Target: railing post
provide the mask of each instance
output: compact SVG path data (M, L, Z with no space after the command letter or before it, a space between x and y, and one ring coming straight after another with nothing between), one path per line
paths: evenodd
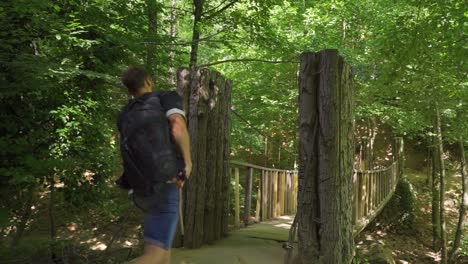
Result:
M265 221L267 217L267 196L266 198L267 193L267 189L268 185L267 184L267 171L262 169L261 191L261 221Z
M262 177L260 177L260 179L257 194L256 209L255 220L256 222L260 222L261 220L261 214L260 216L261 208L261 199L262 195L261 190L262 192L261 185Z
M277 171L276 170L273 174L273 218L276 218L278 215L278 180L279 172Z
M245 194L244 201L244 226L248 226L250 217L251 202L252 192L252 184L253 168L247 167L246 170L246 180L245 189L244 196Z
M240 210L239 183L239 168L236 167L235 170L235 228L239 228L240 226Z
M285 190L285 179L286 175L284 172L280 172L279 185L279 215L281 216L285 214Z

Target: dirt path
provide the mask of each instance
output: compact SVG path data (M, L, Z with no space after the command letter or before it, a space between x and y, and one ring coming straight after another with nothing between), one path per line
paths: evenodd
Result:
M293 217L283 217L275 221L256 224L233 232L226 238L220 241L217 241L214 245L206 246L196 250L178 249L173 250L172 260L171 264L215 264L219 263L228 264L283 264L284 252L282 245L287 239L290 226L293 220Z

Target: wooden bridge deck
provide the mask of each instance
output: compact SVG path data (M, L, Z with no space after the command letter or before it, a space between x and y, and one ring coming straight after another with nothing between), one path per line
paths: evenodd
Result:
M259 223L231 232L228 237L217 242L213 245L206 245L199 249L189 250L191 249L173 249L171 264L215 264L219 263L228 264L282 264L285 252L282 248L283 243L287 241L288 232L293 220L293 216L283 216L275 220Z

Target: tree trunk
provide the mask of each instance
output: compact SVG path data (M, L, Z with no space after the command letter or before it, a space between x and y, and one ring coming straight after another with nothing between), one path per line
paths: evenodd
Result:
M200 36L201 19L203 11L203 4L204 0L193 0L194 6L194 18L193 31L191 47L190 63L189 65L192 70L196 67L197 63L198 48L199 44Z
M169 64L170 84L172 85L176 85L176 73L174 65L175 63L175 44L174 46L176 36L177 26L176 12L177 0L171 0L170 24L170 32L171 42L169 56Z
M188 248L199 248L204 242L210 243L222 237L228 230L230 177L229 166L230 104L231 82L226 80L217 72L211 72L207 69L202 69L190 71L185 68L178 69L177 90L183 97L184 110L189 113L188 118L189 129L191 138L193 169L192 177L184 189L184 211L185 229L184 246ZM174 241L181 245L180 232Z
M51 258L53 262L54 263L58 263L60 262L60 258L58 258L55 252L55 241L57 232L56 229L55 218L54 214L55 192L55 177L52 175L50 178L50 192L49 199L48 212L49 224L49 228L50 242L51 240L50 246Z
M157 4L156 0L146 0L147 11L148 25L147 37L146 54L146 60L145 65L147 70L152 77L154 82L156 79L156 60L157 52L156 48L157 32Z
M432 144L430 139L427 139L427 150L426 167L426 185L430 186L429 185L431 181L431 177L432 159L432 149L431 144Z
M225 170L228 168L224 166L228 161L225 156L225 143L224 139L225 135L225 131L227 128L225 122L226 115L228 114L226 107L225 87L226 83L224 78L219 73L215 82L215 89L217 89L218 111L216 118L217 118L217 127L212 129L218 130L217 135L215 146L216 146L217 155L215 164L217 168L217 173L215 181L215 222L214 227L215 241L223 237L222 224L224 206L223 201L223 180L228 177L229 177L229 173ZM231 133L228 130L227 133Z
M31 186L26 190L27 194L27 199L24 204L20 221L12 240L10 244L12 248L16 247L21 239L27 226L27 221L30 219L32 211L31 207L32 207L33 200L34 196L34 192L35 190L33 186Z
M190 248L199 248L203 243L205 200L206 172L207 168L206 155L207 126L208 122L208 104L207 106L209 84L210 78L208 69L191 71L191 94L190 103L189 126L191 141L193 168L192 176L188 184L186 192L187 202L185 213L185 218L186 229L184 246Z
M214 228L215 224L215 197L216 177L218 173L216 163L219 154L217 152L218 148L215 147L219 136L218 133L218 129L219 101L217 97L218 92L215 83L219 73L214 71L210 73L209 90L209 95L207 111L208 112L207 119L208 117L207 131L206 156L208 163L206 172L205 203L204 226L209 228L204 229L204 242L210 244L214 242L215 238Z
M436 104L436 122L438 151L439 151L438 155L439 159L440 167L439 166L440 172L440 194L439 192L440 198L440 207L439 211L440 215L440 222L441 244L441 254L442 256L441 263L446 264L447 262L446 224L445 221L445 210L444 206L445 196L445 169L443 157L443 144L441 128L441 123L439 109Z
M311 263L350 263L353 257L354 245L352 231L352 175L354 151L353 120L353 95L351 73L350 67L346 65L336 50L327 50L317 53L304 53L301 57L301 67L299 81L299 127L300 131L299 142L300 171L298 216L299 254L298 259L300 264Z
M466 163L464 146L462 137L459 141L460 153L460 160L461 166L460 170L462 178L462 190L460 207L459 212L459 217L456 231L453 245L452 249L450 253L449 260L452 264L454 261L458 250L459 250L461 239L463 232L463 228L465 224L465 218L466 210L468 206L468 195L467 191L468 187L468 179L466 176L466 168L465 170Z
M367 164L366 166L368 170L372 170L374 165L374 144L376 136L376 123L374 119L370 118L367 121L367 133L368 131L367 139L368 137L367 154L368 158L367 159Z
M225 235L228 233L228 223L230 207L230 176L229 172L230 148L230 142L231 120L231 101L232 83L230 80L226 80L224 88L224 93L225 103L224 107L225 113L225 119L224 123L225 127L224 132L224 172L224 176L222 184L222 200L224 204L223 208L222 229L222 234Z
M439 202L439 182L438 171L439 165L438 158L438 151L436 145L436 140L434 136L432 139L432 170L432 221L433 237L432 246L434 251L438 251L439 247L440 238L440 225Z

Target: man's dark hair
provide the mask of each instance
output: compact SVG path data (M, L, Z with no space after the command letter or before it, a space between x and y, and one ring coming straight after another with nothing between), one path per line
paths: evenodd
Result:
M144 68L135 66L132 66L127 69L122 75L121 80L123 84L127 87L129 93L132 94L136 94L139 89L143 87L144 87L146 78L147 78L151 77L149 75Z

